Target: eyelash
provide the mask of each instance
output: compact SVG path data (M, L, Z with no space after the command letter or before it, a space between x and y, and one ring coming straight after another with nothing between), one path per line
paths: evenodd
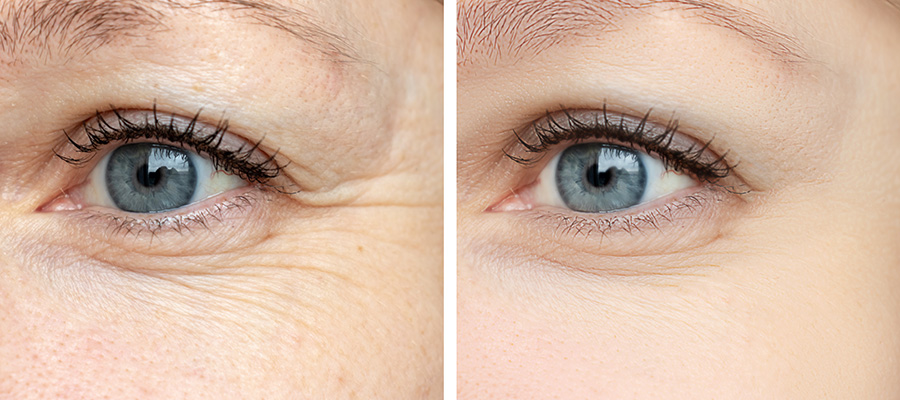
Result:
M82 127L88 140L86 144L78 144L67 132L63 132L69 142L82 157L69 157L56 153L57 157L70 165L81 166L92 160L96 153L111 143L118 142L127 143L134 140L147 139L166 141L194 150L208 157L216 169L233 174L251 183L259 184L283 193L291 193L283 186L271 185L271 181L278 177L286 165L280 165L276 160L277 152L260 161L253 158L263 140L258 141L249 147L242 146L237 149L224 149L221 145L229 126L227 120L223 119L216 125L212 133L201 135L197 123L200 117L200 112L196 113L186 126L182 127L175 124L176 120L174 114L169 123L161 122L155 103L152 109L152 117L140 122L134 122L126 118L117 110L111 111L117 122L115 126L107 121L99 110L96 114L96 126L83 122Z
M678 130L678 121L672 118L661 132L648 124L652 110L646 113L642 119L633 127L626 123L626 117L622 116L616 123L610 118L605 103L599 116L587 121L577 118L568 110L562 112L562 122L549 111L542 120L531 124L529 131L533 133L534 140L531 144L517 132L513 132L517 144L521 146L528 155L524 156L517 156L506 150L505 155L513 161L524 166L530 166L540 161L548 151L561 143L569 142L576 143L591 139L601 139L614 140L633 147L642 149L657 156L668 169L689 173L702 181L716 185L719 181L728 177L735 168L726 162L727 152L715 158L711 158L707 156L712 140L706 142L702 145L693 144L683 149L676 148L672 143ZM734 188L725 188L732 192Z
M556 212L536 215L536 220L548 219L559 223L559 233L577 236L581 235L588 236L592 234L598 234L604 236L613 231L620 230L630 234L636 232L641 232L643 228L648 227L654 229L659 229L663 223L672 222L676 214L683 211L690 212L703 207L712 202L721 201L715 196L709 197L698 195L692 195L668 204L659 209L648 211L635 215L615 216L598 218L586 217L578 215L568 215Z
M93 212L85 216L86 221L98 219L108 223L112 234L119 234L126 236L130 234L136 237L143 233L149 233L151 237L157 237L160 232L168 230L182 234L186 231L190 232L194 226L209 230L211 222L221 222L225 219L225 215L230 212L237 212L253 206L257 198L250 194L243 194L218 203L208 208L183 215L164 216L148 218L140 218L118 215L106 212Z

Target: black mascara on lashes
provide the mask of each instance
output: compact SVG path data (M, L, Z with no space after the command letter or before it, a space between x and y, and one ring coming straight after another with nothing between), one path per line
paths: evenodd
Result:
M90 161L97 151L111 143L120 142L125 143L140 139L165 140L194 150L208 157L216 168L236 175L247 181L283 191L283 187L270 185L269 182L278 176L284 167L276 162L277 153L262 159L254 156L262 140L258 141L251 146L242 146L236 149L223 149L222 142L228 129L228 120L222 119L209 134L198 126L200 111L184 126L175 123L177 117L173 115L168 118L169 122L163 122L154 103L151 116L137 121L129 119L117 110L111 111L116 120L113 125L98 110L95 117L96 123L92 125L85 121L82 126L89 142L82 144L76 142L68 133L64 132L69 142L82 157L69 157L56 153L57 157L71 165L80 166Z
M531 124L527 136L514 131L517 146L521 146L527 155L518 156L509 151L505 153L512 161L528 166L538 162L548 150L561 143L570 142L575 143L592 139L601 139L614 140L631 145L655 155L669 168L690 173L699 179L713 184L729 176L733 169L725 160L727 154L713 158L707 155L712 139L701 145L696 143L686 147L673 146L673 141L678 131L678 120L672 119L662 128L648 123L652 110L648 112L637 123L630 123L625 116L611 119L605 103L601 110L594 112L593 118L576 117L570 109L557 113L547 112L545 117Z

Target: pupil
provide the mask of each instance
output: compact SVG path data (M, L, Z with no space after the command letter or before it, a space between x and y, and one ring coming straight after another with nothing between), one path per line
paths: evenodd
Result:
M149 166L146 162L138 168L136 177L138 182L143 186L149 188L157 186L163 178L165 173L166 167L161 167L154 171L153 172L149 171Z
M586 178L589 184L595 187L600 188L608 186L615 176L615 168L610 168L604 171L600 171L598 164L594 163L586 170Z

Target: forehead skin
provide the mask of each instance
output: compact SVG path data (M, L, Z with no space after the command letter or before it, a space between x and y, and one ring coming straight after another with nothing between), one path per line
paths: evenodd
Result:
M420 1L325 1L264 2L251 6L249 1L72 1L73 8L52 12L29 9L40 1L0 1L0 102L3 148L0 152L0 369L0 398L439 398L441 385L441 213L440 162L441 127L440 4ZM222 115L229 120L232 135L277 156L286 166L282 179L304 190L295 194L265 193L246 212L257 220L227 219L183 232L123 236L65 213L34 211L74 184L85 171L59 161L53 152L67 149L63 130L74 131L99 110L120 109L145 113L154 106L187 119L203 108L200 122L214 125ZM78 11L71 19L56 14Z
M622 398L655 399L731 398L891 398L898 392L900 314L899 223L900 163L890 150L900 148L900 71L900 11L887 1L806 1L744 0L708 2L750 11L775 30L795 39L806 61L787 66L770 58L772 54L728 27L698 17L695 11L669 12L667 5L611 16L610 29L580 28L539 53L511 54L507 43L469 46L458 69L459 83L459 399L543 398ZM719 208L728 226L686 225L714 232L708 245L677 247L682 231L665 228L604 237L564 234L563 229L546 231L538 221L513 225L517 215L483 212L515 188L520 170L502 163L504 137L551 108L598 109L604 103L643 113L649 107L677 114L692 135L713 134L742 160L737 173L759 188L741 209ZM494 3L490 1L460 1L461 15ZM489 25L475 17L466 28L477 30ZM590 4L651 3L611 1ZM641 244L653 247L649 256Z

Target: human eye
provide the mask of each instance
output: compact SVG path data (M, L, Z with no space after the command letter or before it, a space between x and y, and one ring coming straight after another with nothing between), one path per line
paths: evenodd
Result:
M74 167L87 171L57 197L42 207L42 211L80 211L95 219L101 217L112 222L117 231L139 235L146 230L156 235L166 230L190 229L194 226L210 227L209 220L222 220L230 210L251 205L254 191L275 189L284 191L284 187L275 184L282 168L275 160L275 156L268 156L260 150L260 142L247 142L230 133L227 121L223 120L213 126L200 122L200 112L189 118L157 112L155 105L151 111L115 110L105 113L100 112L69 134L67 144L57 152L57 157Z
M525 170L538 170L501 200L488 209L492 212L535 212L558 219L567 232L585 234L640 230L646 227L661 228L664 221L686 217L686 213L719 201L724 196L747 193L745 187L731 176L734 168L727 160L727 151L721 155L711 150L711 141L699 142L680 132L678 121L671 119L664 123L652 122L652 111L640 118L610 112L605 105L599 110L566 110L546 115L515 135L516 141L505 154Z
M605 142L591 142L570 145L556 155L540 174L539 180L533 188L534 198L537 204L568 208L573 211L591 213L608 213L631 208L695 185L695 181L688 176L667 168L661 160L643 151Z
M228 190L244 186L245 182L233 175L217 170L210 160L193 151L169 145L150 142L121 144L104 157L93 170L82 192L86 204L113 208L132 213L156 213L179 209Z

